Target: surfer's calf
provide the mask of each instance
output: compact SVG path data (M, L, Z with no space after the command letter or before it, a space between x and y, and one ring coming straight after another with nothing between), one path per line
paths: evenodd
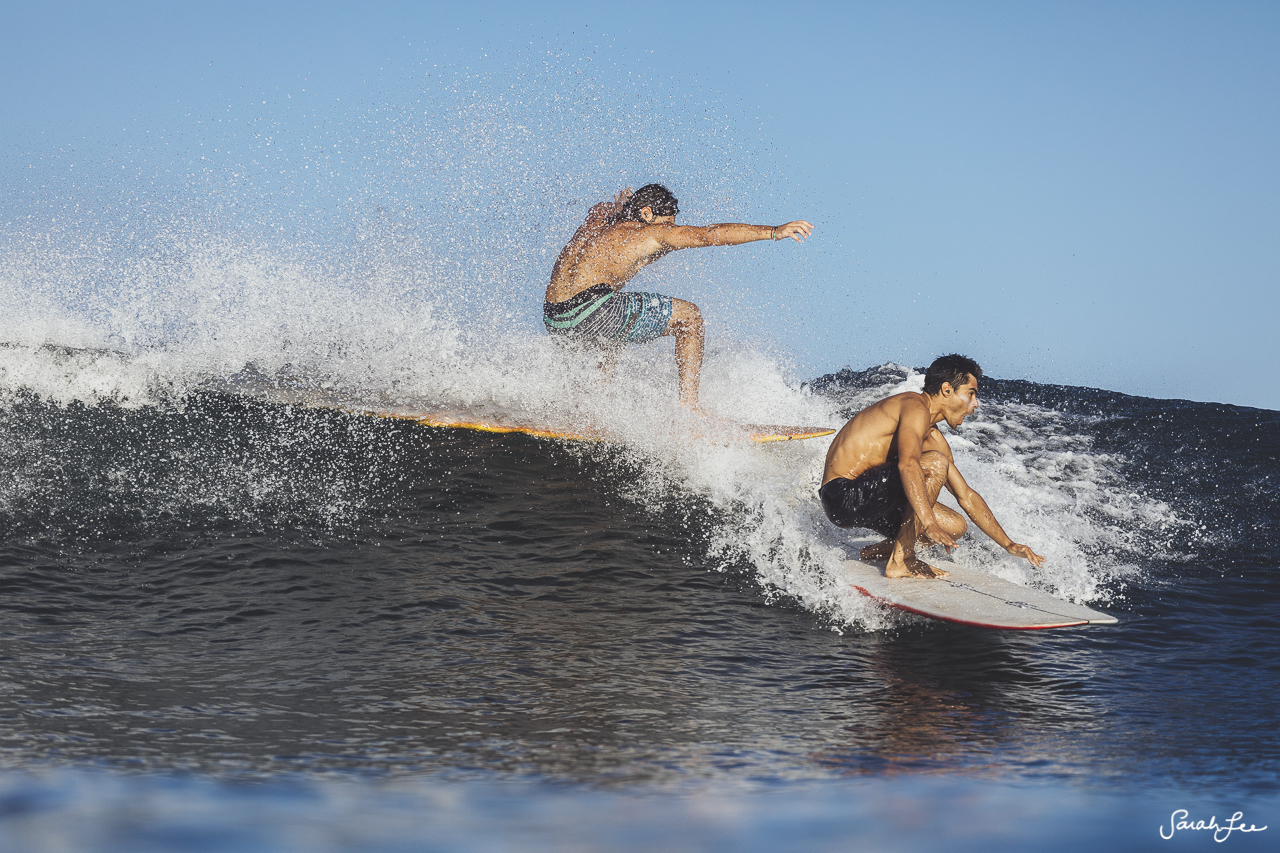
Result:
M948 573L917 558L916 545L930 543L942 545L950 552L967 529L965 518L937 501L944 485L973 522L1012 555L1024 558L1039 568L1045 559L1007 536L980 494L970 488L956 467L949 445L937 425L944 419L953 430L978 408L977 387L983 371L973 360L956 354L936 359L926 373L923 393L908 392L890 397L859 412L837 434L828 452L819 496L829 520L841 528L867 528L886 537L884 541L863 549L860 555L863 560L886 560L886 577L945 577Z

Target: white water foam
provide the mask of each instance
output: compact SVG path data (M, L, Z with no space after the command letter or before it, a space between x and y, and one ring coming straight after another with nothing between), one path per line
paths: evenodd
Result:
M948 438L967 481L984 495L1009 534L1048 558L1042 570L1009 555L972 526L953 558L1021 585L1034 585L1075 602L1102 605L1123 599L1123 587L1138 571L1130 559L1155 534L1184 524L1167 505L1136 493L1118 472L1124 460L1094 451L1078 420L1039 406L989 403ZM826 520L816 497L828 441L818 440L762 447L681 444L664 448L650 463L651 481L638 484L644 500L661 503L673 492L691 491L705 497L721 520L711 538L708 557L713 566L748 565L768 595L795 601L829 619L833 626L875 629L895 624L895 619L838 581L833 569L876 536L837 529ZM903 375L901 380L828 398L809 394L794 385L781 388L771 364L759 363L754 376L737 375L738 387L768 390L770 412L787 412L786 420L840 425L846 415L890 394L922 388L923 375L889 364ZM752 400L735 416L752 417ZM727 383L713 393L729 393Z

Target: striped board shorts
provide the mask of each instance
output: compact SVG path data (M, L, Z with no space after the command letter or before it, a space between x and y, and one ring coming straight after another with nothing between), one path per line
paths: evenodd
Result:
M568 339L605 346L647 342L662 336L669 324L673 309L673 298L660 294L637 292L616 292L607 284L598 284L579 293L564 302L544 304L544 322L550 334Z

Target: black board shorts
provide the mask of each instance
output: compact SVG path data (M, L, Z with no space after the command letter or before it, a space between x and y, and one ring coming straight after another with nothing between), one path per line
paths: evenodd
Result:
M824 484L818 493L826 515L834 525L844 528L866 528L889 538L896 538L909 507L896 462L889 462L868 470L853 480L838 477Z

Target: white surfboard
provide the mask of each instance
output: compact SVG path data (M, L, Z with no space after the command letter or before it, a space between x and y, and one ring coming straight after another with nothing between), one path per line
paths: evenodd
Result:
M886 605L935 619L991 629L1026 630L1071 627L1092 624L1115 624L1119 621L1113 616L1059 599L1045 592L1021 586L974 569L963 567L949 561L929 561L933 565L950 572L947 578L885 578L883 566L849 559L843 563L840 570L847 582L860 592Z

